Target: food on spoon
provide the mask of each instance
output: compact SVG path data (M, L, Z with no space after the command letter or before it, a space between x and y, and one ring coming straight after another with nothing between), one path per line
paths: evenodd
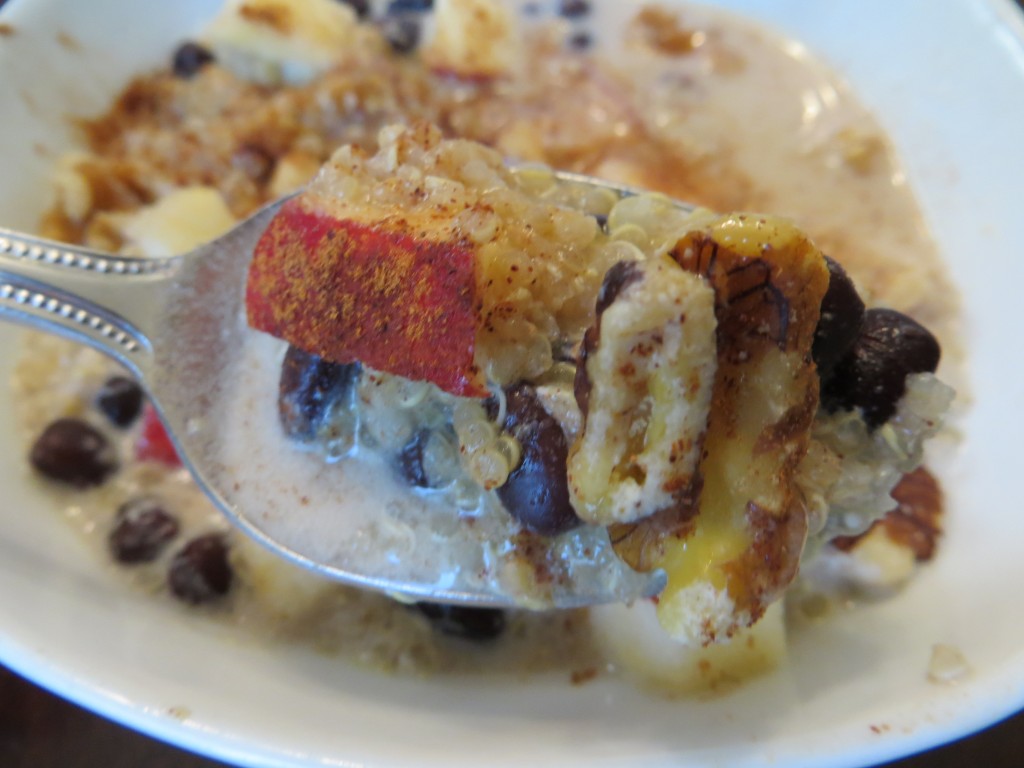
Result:
M913 575L917 565L929 561L935 554L943 526L943 506L942 493L937 481L927 469L921 467L903 476L891 492L897 506L875 522L865 531L856 535L835 537L827 543L828 557L823 559L828 565L831 580L842 582L844 590L885 595L906 584Z
M569 257L572 248L588 248L598 235L596 220L581 212L532 200L512 184L497 152L463 142L442 142L439 129L422 123L413 130L387 129L381 139L384 149L372 158L353 146L336 152L326 172L302 195L286 203L257 245L247 284L246 301L250 325L335 363L358 361L384 372L430 382L451 394L485 397L488 379L504 385L545 372L552 363L551 342L582 323L596 288L600 263ZM463 180L447 179L446 172L472 161Z
M916 373L936 371L940 357L940 348L937 341L929 331L911 318L898 312L882 308L869 310L864 314L860 331L825 379L822 396L829 411L858 409L869 426L876 427L888 421L894 413L896 404L906 391L906 377Z
M628 523L672 510L689 511L701 485L698 463L703 452L716 366L714 292L709 283L679 268L675 262L665 256L651 261L621 261L606 272L595 308L596 320L583 337L574 384L575 396L582 413L581 431L570 456L568 471L574 506L584 519L597 524Z
M538 168L517 176L486 146L442 138L436 127L384 128L375 156L347 146L339 150L307 190L288 203L268 225L253 258L246 295L250 325L290 342L282 377L281 407L285 428L307 439L323 427L293 428L295 381L320 381L324 370L360 364L372 382L413 389L401 425L378 430L369 447L393 451L405 477L417 488L442 487L438 475L458 473L435 456L429 473L424 448L446 434L458 436L462 469L485 493L493 491L527 532L552 537L585 524L606 528L617 554L638 571L664 569L669 579L656 607L661 624L675 640L693 645L721 641L756 622L795 578L808 533L807 472L800 472L812 444L821 380L816 358L829 367L825 386L836 393L824 412L852 413L868 436L896 414L912 373L930 378L938 363L938 344L923 327L895 311L866 311L844 272L789 221L763 215L687 213L655 197L599 201L611 210L589 211L570 205L569 187ZM648 249L625 249L595 219L606 214L612 227L647 225ZM574 404L551 393L556 367L570 368ZM910 436L915 456L891 474L896 478L919 461L919 444L936 426L927 422ZM443 390L450 408L428 426L433 401L422 388ZM819 443L811 461L843 458ZM368 407L353 422L380 420L387 403L373 417ZM321 410L330 383L314 389ZM579 350L557 363L554 350ZM346 398L342 412L366 398Z
M810 352L829 278L823 255L802 233L786 222L738 214L715 222L704 230L688 233L673 248L670 255L686 270L703 278L714 289L718 347L714 386L701 465L701 489L692 501L661 511L655 519L611 531L618 551L636 568L664 568L670 578L657 607L663 624L680 640L712 642L756 621L795 577L807 530L806 512L793 476L807 449L811 422L818 407L818 376Z
M256 248L248 282L246 299L250 326L284 339L307 351L337 363L362 362L366 365L414 379L431 381L452 394L486 395L483 377L473 358L477 330L473 254L458 241L423 237L432 223L410 216L391 223L383 221L384 209L367 206L370 210L337 210L331 199L306 195L285 204Z
M281 423L286 433L294 439L305 440L313 438L326 418L328 409L332 403L349 396L359 375L359 365L333 363L291 345L283 361L279 387L279 413Z
M507 479L497 487L496 492L506 510L527 529L538 533L551 535L570 530L582 524L572 505L565 471L568 449L568 441L558 420L544 407L536 388L524 383L509 389L505 394L507 415L501 427L519 448L511 450L519 455L518 461L510 461Z

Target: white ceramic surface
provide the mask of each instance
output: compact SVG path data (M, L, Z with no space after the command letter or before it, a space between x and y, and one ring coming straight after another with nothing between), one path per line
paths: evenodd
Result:
M270 648L133 592L98 565L40 492L9 429L0 432L0 660L68 698L153 735L227 760L262 765L404 765L861 766L926 748L982 727L1024 705L1024 612L1018 590L1024 586L1024 520L1014 483L1023 469L1019 451L1024 380L1017 374L1019 287L1024 281L1018 234L1024 159L1024 22L1007 0L836 0L832 2L729 0L722 4L763 20L825 55L880 117L896 143L965 299L975 402L962 425L966 436L945 476L951 511L947 543L938 561L898 599L867 607L797 635L784 669L718 701L664 702L607 679L573 688L560 676L517 681L495 677L413 680L367 673L298 647ZM46 198L45 170L68 140L62 116L99 111L129 72L164 62L174 43L195 30L212 13L209 2L142 3L126 0L10 0L0 18L17 32L0 40L0 102L5 106L0 142L0 223L30 228ZM924 673L935 642L958 646L971 664L970 676L952 688L930 684ZM0 328L0 381L8 377L14 332ZM0 424L12 424L10 396L0 388Z

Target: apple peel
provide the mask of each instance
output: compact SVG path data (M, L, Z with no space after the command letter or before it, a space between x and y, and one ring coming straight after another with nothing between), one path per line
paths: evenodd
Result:
M142 429L134 446L135 458L143 462L150 461L160 463L170 467L180 467L182 462L156 410L150 405L146 405L143 412Z
M246 286L246 306L249 325L327 360L346 364L357 360L370 367L414 380L426 380L458 396L483 397L488 393L482 373L474 361L478 321L474 249L462 242L417 236L400 220L382 219L369 223L332 213L329 201L308 193L285 203L266 229L255 250Z

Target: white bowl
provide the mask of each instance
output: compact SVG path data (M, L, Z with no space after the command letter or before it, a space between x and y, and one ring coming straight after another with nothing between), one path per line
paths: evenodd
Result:
M270 648L136 593L99 567L35 482L10 428L0 435L0 488L0 660L31 679L98 712L176 744L231 761L265 765L612 765L851 766L878 762L942 743L993 722L1024 705L1020 588L1024 586L1024 518L1013 482L1023 467L1018 453L1024 385L1015 371L1020 286L1024 281L1018 234L1024 103L1024 23L1007 0L847 0L830 2L733 0L721 3L776 26L832 61L880 118L898 147L965 302L974 403L962 425L965 437L945 478L951 512L945 545L938 560L897 599L863 608L797 634L785 667L727 697L709 701L663 701L609 679L574 688L561 675L517 681L491 676L420 680L372 674L297 646ZM131 72L164 63L175 42L191 35L212 13L211 3L198 0L163 3L11 0L0 17L16 34L0 38L0 98L5 106L0 145L0 223L30 230L47 198L46 170L70 139L64 117L99 111ZM972 672L955 686L936 686L925 678L931 649L939 641L961 649ZM12 424L12 405L6 389L0 389L0 423ZM11 354L0 355L0 380L8 378ZM0 346L11 350L15 332L2 328Z

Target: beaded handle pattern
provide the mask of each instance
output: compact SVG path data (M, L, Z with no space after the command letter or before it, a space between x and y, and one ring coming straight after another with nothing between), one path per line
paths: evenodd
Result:
M7 230L0 230L0 315L24 324L64 335L99 348L132 367L136 367L135 357L150 348L147 336L124 313L115 308L119 301L136 289L132 284L145 277L154 277L173 272L181 257L155 258L137 258L117 256L28 236Z

